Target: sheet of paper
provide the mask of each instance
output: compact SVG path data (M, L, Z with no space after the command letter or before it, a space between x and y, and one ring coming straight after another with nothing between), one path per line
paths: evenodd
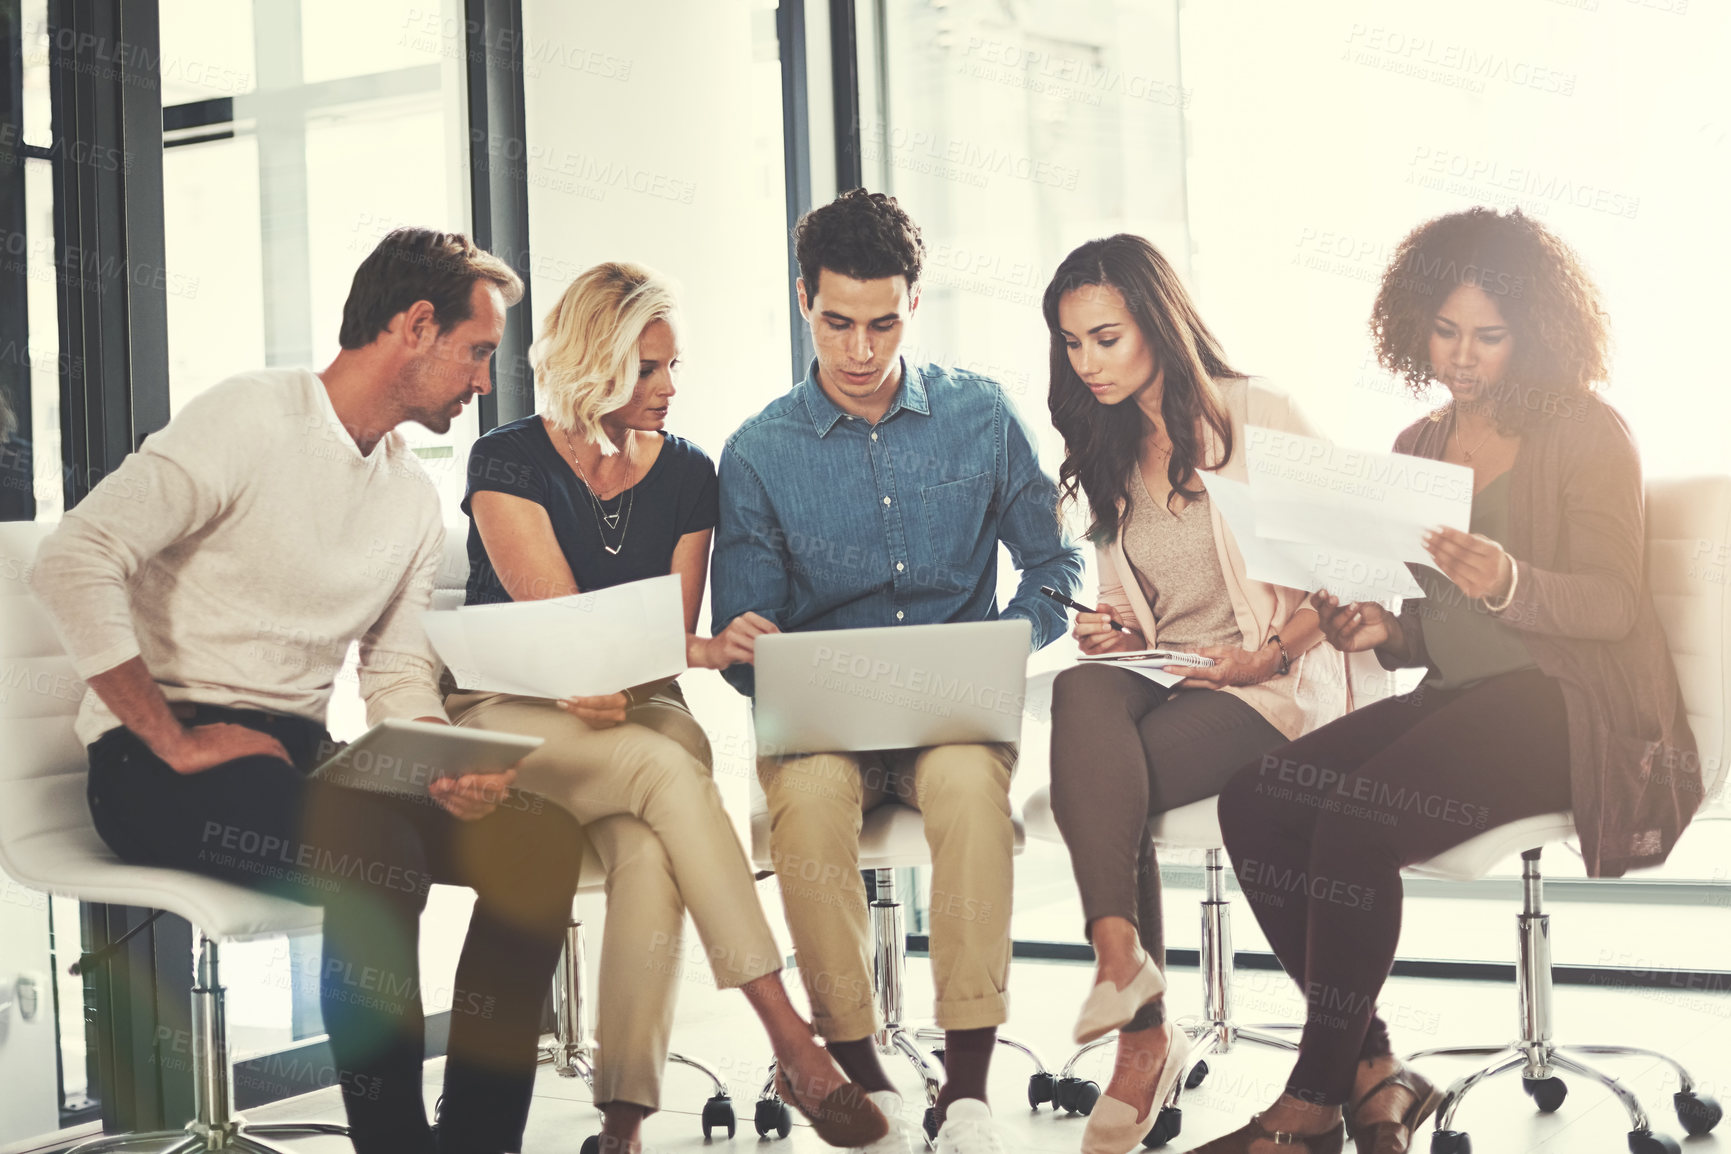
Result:
M1260 537L1319 545L1337 552L1431 564L1422 544L1422 533L1441 524L1468 531L1473 488L1472 471L1466 467L1400 454L1352 449L1314 438L1263 427L1246 426L1245 446L1250 488L1254 500L1256 532Z
M686 671L681 583L678 575L667 575L567 597L424 612L422 618L431 643L464 688L556 698L605 694Z
M1274 539L1258 534L1255 499L1249 484L1204 471L1198 473L1228 528L1245 562L1247 575L1253 579L1309 592L1325 588L1342 600L1391 602L1403 598L1422 598L1425 594L1404 563L1392 556L1378 557L1308 543Z

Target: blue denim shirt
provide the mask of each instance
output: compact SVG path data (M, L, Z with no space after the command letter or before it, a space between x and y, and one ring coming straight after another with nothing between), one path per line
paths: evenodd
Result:
M712 561L712 633L719 633L739 614L753 610L787 631L959 622L1019 617L1030 620L1036 650L1061 636L1068 622L1063 608L1038 592L1043 584L1073 596L1083 571L1080 551L1063 533L1055 515L1056 485L1039 467L1034 440L997 382L964 370L909 366L903 361L903 381L889 409L876 424L842 412L817 385L815 361L804 380L741 426L726 443L719 465L721 512ZM1022 574L1017 593L1000 614L996 601L999 540ZM753 694L753 669L737 664L723 674L741 693Z

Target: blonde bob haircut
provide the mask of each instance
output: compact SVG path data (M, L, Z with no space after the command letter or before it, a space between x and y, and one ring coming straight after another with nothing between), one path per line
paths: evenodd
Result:
M675 285L654 269L632 262L604 262L580 273L545 317L541 336L529 352L536 385L543 397L546 416L562 430L593 440L602 438L601 417L628 405L634 393L639 376L639 342L646 328L660 319L676 324L678 315Z

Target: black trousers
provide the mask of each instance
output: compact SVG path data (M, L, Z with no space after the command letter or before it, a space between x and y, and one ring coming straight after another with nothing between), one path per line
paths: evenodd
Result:
M90 746L89 802L98 832L125 862L194 872L324 908L323 963L319 977L321 1003L357 1154L431 1154L435 1148L423 1105L423 994L418 966L419 919L432 883L471 887L478 895L452 989L447 1067L437 1149L441 1154L491 1154L519 1150L533 1084L540 1011L569 916L583 849L581 828L564 810L536 796L513 792L488 818L462 822L433 803L333 786L305 776L331 742L322 726L302 718L200 705L188 724L233 723L272 734L282 742L296 764L266 757L242 758L194 775L179 775L125 727L112 730Z
M1223 834L1243 891L1281 965L1306 993L1307 1015L1288 1091L1309 1100L1341 1105L1350 1097L1358 1061L1390 1053L1387 1029L1374 1007L1395 956L1403 913L1400 869L1437 855L1493 827L1572 806L1567 716L1559 684L1535 668L1486 679L1463 690L1437 690L1423 685L1411 695L1375 702L1268 753L1236 774L1221 795L1219 812Z

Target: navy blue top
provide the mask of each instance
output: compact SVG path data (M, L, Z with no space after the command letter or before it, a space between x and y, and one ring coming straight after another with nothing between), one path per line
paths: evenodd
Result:
M700 447L682 438L664 432L662 449L645 475L628 491L601 503L608 516L630 506L629 521L620 516L619 528L627 527L623 547L616 556L604 549L590 492L552 442L540 416L533 415L495 428L478 439L471 450L463 512L471 517L467 546L469 565L466 605L511 601L489 560L471 512L471 498L476 491L495 491L533 501L547 509L557 541L581 591L586 592L670 573L674 550L683 534L713 529L719 518L716 467ZM606 541L619 543L619 529L608 527Z

